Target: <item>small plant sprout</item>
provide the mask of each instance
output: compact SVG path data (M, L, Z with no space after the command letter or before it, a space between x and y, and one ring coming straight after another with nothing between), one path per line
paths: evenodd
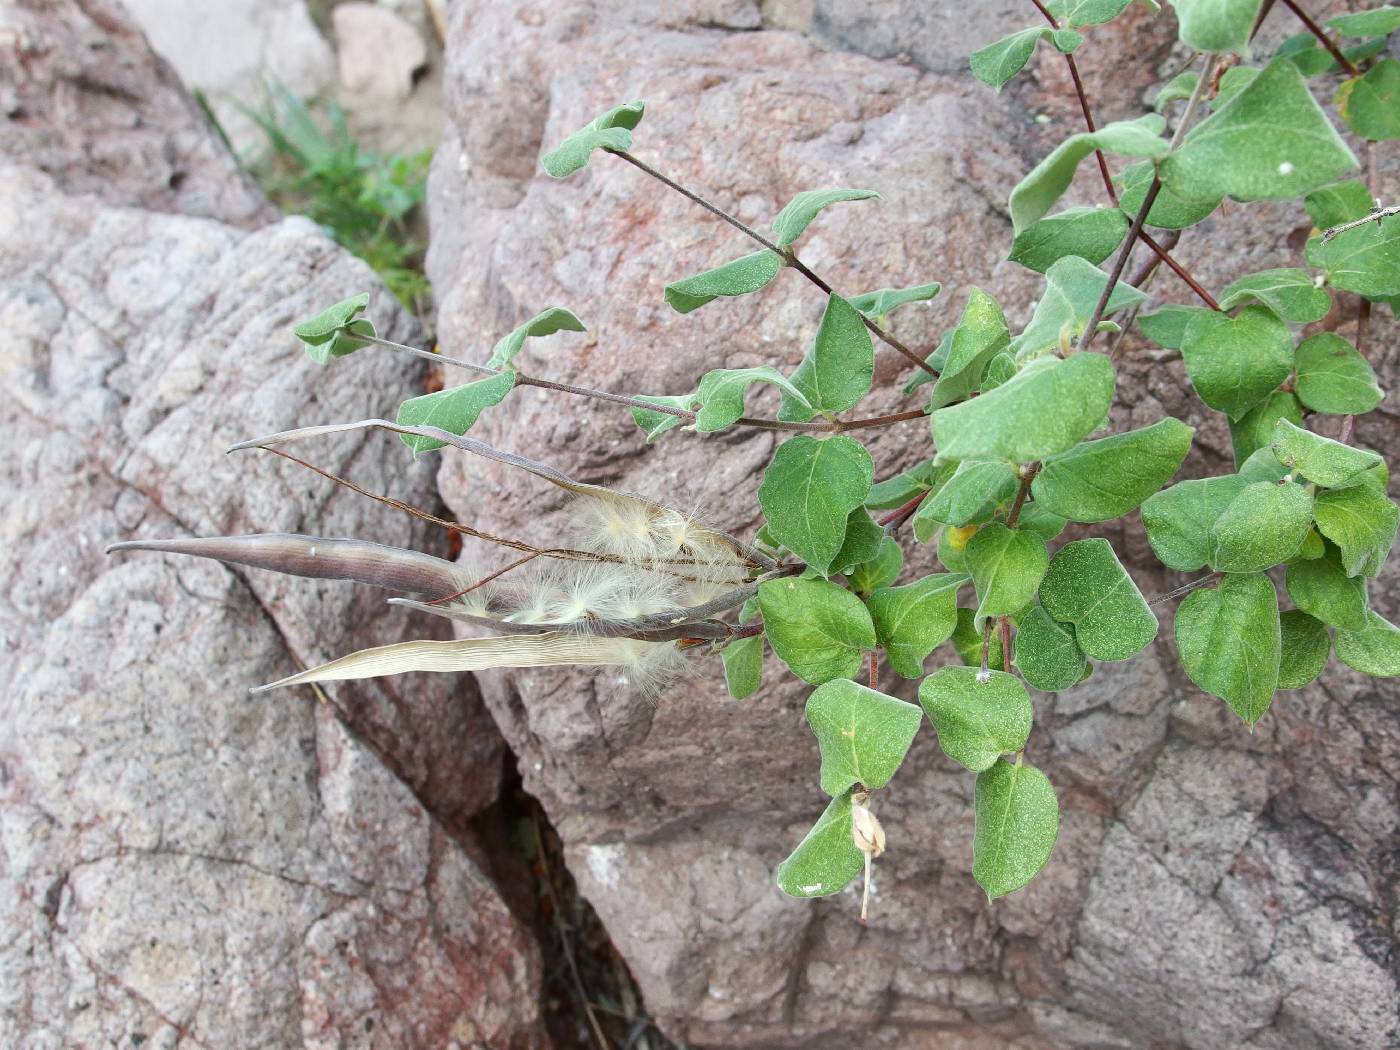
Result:
M1128 2L1034 4L1044 19L972 55L973 74L999 90L1041 49L1067 66L1085 120L1021 180L1009 197L1009 259L1042 276L1042 297L1008 312L988 290L967 287L936 345L914 349L898 334L903 306L941 302L939 274L871 274L869 291L836 288L801 258L803 236L830 209L879 209L873 189L823 188L799 192L762 230L742 221L632 152L646 109L636 101L606 111L544 157L551 177L620 160L604 178L651 180L728 224L735 246L725 264L671 280L663 297L678 314L723 310L728 299L804 281L822 296L815 336L796 367L699 368L687 390L605 391L520 371L517 356L527 339L569 338L584 322L560 305L543 309L468 362L380 339L358 295L296 327L307 353L323 365L371 346L429 358L465 374L463 384L404 402L395 418L312 426L235 445L278 454L471 541L460 563L363 541L284 535L131 541L112 548L184 554L400 591L391 603L455 620L465 636L381 646L291 675L262 689L424 670L454 671L570 664L603 668L661 699L681 669L717 655L734 698L760 693L767 650L811 690L804 709L820 754L821 815L776 869L778 888L797 898L835 895L864 871L861 920L869 914L872 861L886 850L873 799L901 769L921 728L931 725L944 759L975 776L972 875L992 900L1025 886L1051 858L1060 827L1057 794L1035 758L1033 690L1070 691L1102 664L1132 659L1160 635L1159 609L1177 602L1169 627L1184 674L1254 728L1286 691L1312 683L1333 657L1364 675L1400 675L1400 631L1369 607L1368 585L1387 559L1400 522L1383 457L1353 443L1354 422L1384 398L1367 357L1372 308L1400 303L1400 222L1374 199L1377 145L1400 137L1393 97L1400 67L1379 45L1400 20L1366 21L1367 48L1344 50L1297 5L1174 0L1182 43L1200 59L1160 90L1154 113L1101 125L1094 120L1075 56ZM630 411L644 441L701 440L735 426L769 430L779 439L756 492L764 523L751 540L735 537L672 505L590 484L466 436L477 420L525 385ZM563 491L566 523L547 546L440 519L339 479L286 451L349 430L398 435L406 452L483 456ZM1286 202L1315 229L1295 265L1244 273L1213 292L1173 255L1176 244L1226 200ZM1127 430L1113 413L1118 361L1146 346L1228 427L1235 463L1225 474L1176 480L1192 448L1193 428L1170 416ZM1154 556L1182 581L1149 601L1097 527L1137 512ZM877 343L905 366L905 409L862 416L874 380ZM1267 57L1249 45L1267 16L1302 19L1310 36ZM902 426L917 460L895 470L871 457L866 431ZM1083 162L1098 169L1094 207L1059 207ZM1308 81L1335 76L1335 112L1366 155L1359 161ZM773 391L774 413L749 408L755 386ZM1332 20L1343 36L1359 23Z

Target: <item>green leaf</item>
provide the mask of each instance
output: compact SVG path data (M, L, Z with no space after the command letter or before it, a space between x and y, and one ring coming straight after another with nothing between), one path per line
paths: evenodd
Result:
M1291 393L1277 390L1249 411L1237 421L1228 421L1232 442L1235 464L1242 465L1261 449L1268 449L1275 426L1280 419L1300 424L1302 420L1302 409L1298 399Z
M687 419L667 413L652 411L635 407L631 410L635 422L642 430L648 443L672 428L686 424ZM639 400L687 411L693 410L696 402L696 396L692 394L680 396L652 395L637 395Z
M731 696L737 700L743 700L757 691L761 684L763 667L764 639L762 634L729 642L721 652L727 688Z
M831 574L849 574L855 567L876 557L885 537L883 528L876 524L862 505L851 511L847 519L845 536L841 548L831 566Z
M1146 338L1168 349L1180 350L1185 341L1187 331L1191 323L1199 317L1214 313L1203 308L1187 307L1168 304L1152 314L1140 315L1137 321L1138 327Z
M809 697L805 707L807 720L817 738L821 757L820 785L823 791L835 798L856 784L872 790L884 787L901 765L923 719L918 707L845 679L837 679L819 686Z
M924 500L915 516L914 521L936 522L956 526L982 523L990 520L998 506L1014 498L1018 485L1015 469L1003 460L965 460L957 464L955 473L934 494Z
M1024 613L1018 620L1014 651L1014 663L1028 684L1040 690L1052 692L1070 689L1082 679L1088 666L1085 655L1076 642L1073 629L1056 621L1038 602Z
M842 434L822 441L801 434L781 444L766 470L758 495L772 535L819 572L826 573L843 545L849 513L863 504L873 480L873 461L862 444Z
M1159 624L1142 594L1119 562L1109 542L1101 537L1070 542L1057 552L1040 587L1040 601L1046 612L1057 621L1073 625L1075 641L1084 653L1097 660L1114 661L1126 659L1145 648L1156 636Z
M1212 108L1219 111L1246 87L1254 81L1261 71L1257 68L1245 66L1235 66L1225 70L1220 78L1216 96L1212 103Z
M970 579L966 574L932 574L913 584L900 587L883 587L875 591L867 603L873 621L878 642L886 651L890 665L900 676L917 679L923 672L923 662L933 649L951 636L957 621L956 591Z
M964 664L976 667L980 665L984 641L984 633L974 626L974 613L972 609L960 608L952 639L955 648ZM988 646L988 661L990 669L998 671L1004 670L1002 649L999 643ZM988 626L993 626L989 621Z
M1048 542L1058 536L1067 525L1067 519L1050 511L1033 501L1027 501L1023 506L1017 525L1018 529L1036 534Z
M1375 408L1384 397L1372 368L1351 343L1334 333L1324 332L1307 338L1298 346L1295 357L1296 376L1295 389L1299 400L1313 411L1336 414L1363 414Z
M1362 76L1345 81L1338 88L1334 101L1342 118L1355 133L1363 139L1378 141L1400 138L1400 62L1383 57Z
M1123 516L1163 487L1178 470L1190 449L1193 429L1171 417L1145 428L1078 445L1067 452L1046 459L1031 485L1036 504L1062 517L1079 522L1099 522Z
M1188 70L1177 74L1169 81L1160 88L1153 102L1153 107L1156 112L1162 113L1170 101L1188 100L1194 92L1199 79L1199 73L1193 70Z
M586 330L582 322L569 310L559 307L552 307L543 311L502 338L496 343L488 363L489 367L500 369L509 367L514 358L522 348L526 338L547 336L564 330L579 332Z
M867 596L879 589L889 587L899 575L903 565L903 552L897 541L884 535L880 541L877 554L872 558L854 567L848 576L851 589L860 595ZM872 618L876 621L877 637L879 637L880 625L872 610Z
M932 456L909 470L901 472L875 484L867 497L865 506L872 510L886 510L900 508L916 496L936 486L952 474L952 468L945 466L935 468Z
M1400 674L1400 629L1375 612L1369 612L1365 629L1360 631L1338 630L1336 638L1336 651L1340 660L1355 670L1377 677L1394 677Z
M832 189L801 191L780 212L772 223L777 245L785 249L799 238L810 223L823 209L837 202L879 198L880 194L869 190L836 188Z
M1212 557L1210 565L1218 571L1232 573L1256 573L1281 563L1294 555L1302 544L1311 526L1313 499L1306 488L1294 483L1254 482L1241 491L1211 526Z
M369 293L362 293L337 303L310 319L295 326L293 332L304 345L305 353L319 364L325 364L333 357L344 356L366 345L354 336L372 336L376 334L373 324L366 318L356 318L369 304Z
M1288 469L1281 464L1267 445L1263 448L1256 450L1240 465L1237 472L1239 476L1251 482L1268 482L1275 483L1281 481L1289 475Z
M1119 15L1133 0L1053 0L1047 7L1059 22L1075 26L1082 26L1102 24L1110 21Z
M1331 298L1325 289L1315 286L1312 277L1304 270L1293 268L1260 271L1235 281L1225 288L1219 299L1221 309L1227 311L1252 299L1264 304L1286 322L1305 323L1321 320L1331 309Z
M1014 378L986 394L954 406L939 409L930 416L931 428L939 460L1001 459L1024 464L1068 450L1104 423L1113 395L1116 373L1107 357L1094 353L1076 353L1066 359L1051 357L1034 360Z
M1286 58L1276 58L1238 95L1187 134L1180 148L1160 163L1161 182L1197 198L1218 192L1241 201L1291 199L1332 181L1356 165L1356 159L1314 99L1297 67ZM1215 7L1218 0L1201 0Z
M1070 30L1058 30L1045 26L1021 30L973 52L969 57L969 64L974 75L985 84L999 90L1024 67L1031 56L1039 40L1050 40L1063 53L1071 53L1082 41L1082 36Z
M1340 68L1329 52L1318 45L1317 39L1308 31L1290 38L1282 44L1276 54L1287 57L1296 64L1305 77L1310 77L1323 73L1335 72ZM1371 39L1341 49L1344 56L1355 65L1359 65L1385 48L1386 41L1384 36L1376 36Z
M1086 260L1075 256L1067 256L1053 264L1046 273L1046 289L1036 307L1030 322L1012 344L1012 350L1018 360L1024 360L1043 350L1077 339L1092 316L1108 279L1105 273ZM1107 317L1125 307L1145 301L1145 294L1120 280L1111 295L1102 316Z
M1297 427L1286 420L1280 420L1275 427L1270 446L1281 463L1291 468L1293 473L1324 487L1343 487L1363 473L1383 463L1382 457L1374 452L1356 448Z
M1330 285L1374 299L1400 295L1400 220L1392 216L1362 225L1338 234L1328 241L1316 237L1309 241L1306 252L1309 263L1326 270ZM1365 209L1351 212L1337 223L1362 217L1370 212L1369 203Z
M854 406L869 391L873 376L874 354L871 336L860 313L843 298L833 293L829 298L813 346L792 376L792 383L802 393L801 401L790 397L784 399L780 419L807 422L816 412L836 413Z
M594 149L627 150L631 145L631 132L642 119L645 102L635 101L609 110L566 138L561 144L542 158L542 164L548 174L555 178L562 178L586 166Z
M832 800L809 832L794 850L777 868L776 881L780 890L789 896L803 898L826 896L837 893L861 872L864 866L865 855L855 844L852 832L851 792L846 792Z
M985 681L979 681L980 672L972 667L946 666L924 679L919 688L920 702L937 732L940 746L947 756L973 772L980 772L993 766L1003 753L1015 753L1025 747L1033 722L1033 707L1025 687L1013 674L989 670Z
M998 351L988 362L982 376L981 391L985 393L995 389L1007 382L1019 371L1015 358L1008 351Z
M1217 191L1213 185L1202 186L1182 181L1172 185L1163 184L1148 215L1147 225L1172 230L1182 230L1197 224L1214 212L1223 199L1223 191ZM1129 166L1113 180L1120 188L1120 207L1128 216L1135 216L1142 206L1156 172L1155 166L1149 161Z
M1316 227L1324 229L1361 217L1369 213L1375 204L1374 198L1364 184L1355 180L1347 180L1324 187L1307 195L1304 200L1305 208Z
M851 297L848 302L864 315L874 319L882 318L898 307L918 301L930 300L938 294L942 285L936 281L926 284L899 289L885 288Z
M1281 654L1278 687L1282 689L1302 688L1316 679L1325 666L1330 655L1331 639L1323 623L1304 612L1289 609L1280 616L1281 636Z
M1049 562L1045 541L1035 534L1010 529L999 523L992 523L980 529L968 542L964 553L966 566L975 584L979 598L976 621L980 622L984 617L1016 613L1029 604L1046 573Z
M499 404L514 388L515 372L507 372L438 392L409 399L400 405L396 418L398 424L406 426L431 426L459 435L465 434L474 424L484 409ZM400 434L401 438L416 454L444 447L447 443L418 435Z
M1211 559L1213 549L1211 531L1214 522L1251 482L1237 474L1178 483L1150 497L1143 503L1141 513L1151 546L1158 559L1168 567L1187 572L1199 569Z
M1339 547L1343 566L1348 576L1358 575L1375 576L1384 562L1394 541L1400 512L1385 495L1368 485L1358 485L1347 489L1323 491L1317 494L1314 511L1314 519L1321 534Z
M1261 0L1170 0L1177 16L1181 41L1197 51L1220 52L1242 51L1246 49Z
M1327 27L1344 36L1359 37L1368 37L1388 34L1400 27L1400 7L1385 5L1371 10L1336 16L1326 22Z
M1263 574L1224 575L1217 588L1193 591L1183 601L1175 617L1175 637L1182 664L1191 680L1205 691L1225 700L1248 725L1253 726L1268 708L1278 683L1281 648L1281 625L1273 583Z
M1268 308L1249 305L1233 317L1218 312L1199 316L1188 326L1182 351L1188 374L1198 394L1205 403L1237 420L1269 396L1290 374L1293 361L1293 342L1288 327Z
M1112 154L1158 159L1166 156L1170 145L1160 136L1165 123L1159 115L1149 114L1132 121L1113 122L1092 133L1075 134L1063 141L1014 188L1010 196L1009 207L1014 233L1018 236L1034 222L1044 216L1069 186L1079 163L1097 149Z
M1036 221L1014 239L1009 259L1043 274L1056 261L1066 256L1079 256L1096 265L1111 255L1121 242L1130 225L1129 219L1119 208L1070 208Z
M948 352L930 399L930 407L936 409L966 397L976 390L987 362L999 351L1009 345L1009 331L1003 314L995 299L978 289L973 287L958 325L954 330Z
M667 285L664 291L666 301L679 313L689 313L720 297L734 297L760 290L772 281L784 264L782 258L774 252L765 249L741 257L721 266Z
M803 406L809 406L806 397L796 385L771 366L758 366L744 369L716 369L705 374L701 379L697 393L686 400L701 404L694 425L698 432L714 432L728 427L744 415L746 394L749 387L758 382L769 383L781 389L786 397Z
M808 682L818 684L837 678L849 678L860 671L863 651L876 647L875 631L869 613L857 597L843 588L819 579L785 578L762 583L759 588L759 603L769 644L794 674Z
M1286 587L1288 595L1297 608L1328 624L1340 629L1357 631L1364 630L1367 622L1368 602L1366 578L1360 575L1348 576L1342 564L1337 546L1327 543L1321 558L1291 563L1286 569Z
M1049 859L1058 836L1059 808L1055 792L1044 774L1033 766L1001 760L977 776L975 791L974 877L992 899L1003 896L1029 883Z

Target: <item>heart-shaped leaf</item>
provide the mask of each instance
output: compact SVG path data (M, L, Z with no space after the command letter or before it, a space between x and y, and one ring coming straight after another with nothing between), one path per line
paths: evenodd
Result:
M935 411L929 418L939 460L1000 459L1024 464L1068 450L1103 424L1114 393L1115 372L1107 357L1093 353L1077 353L1068 358L1042 358L1031 363L1014 378L990 392L969 401ZM1057 411L1046 412L1046 405L1057 405Z
M488 365L493 368L507 368L521 349L527 337L543 337L562 331L582 332L586 330L582 322L570 311L561 307L552 307L543 311L499 340L493 349Z
M1224 412L1236 420L1265 399L1289 376L1293 363L1293 342L1288 327L1271 310L1261 306L1248 306L1233 317L1218 312L1197 316L1187 328L1181 350L1192 383L1202 400L1211 407Z
M500 374L452 388L410 399L401 404L396 417L396 423L406 426L431 426L459 435L465 434L474 424L484 409L499 404L514 389L515 373L508 371ZM418 435L400 434L401 438L416 454L444 447L444 442Z
M965 563L976 587L979 600L976 619L979 623L984 617L1016 613L1030 603L1046 572L1049 562L1045 541L1036 534L1007 528L1004 524L994 522L981 528L968 542L964 554Z
M667 285L664 291L666 302L681 314L692 312L719 297L734 297L760 290L772 281L783 266L783 259L774 252L766 249L740 257L721 266Z
M758 495L772 535L819 572L826 574L842 547L849 513L863 504L873 481L873 461L862 444L841 434L821 441L801 434L781 444L764 474Z
M1032 703L1024 685L1013 675L999 671L988 671L984 681L981 672L972 667L948 666L925 678L919 689L920 702L937 731L940 747L952 759L974 772L986 770L996 763L1001 754L1019 752L1026 745L1033 719Z
M1348 576L1343 567L1339 551L1334 544L1326 544L1321 558L1291 562L1286 571L1286 588L1290 598L1298 608L1325 623L1341 629L1356 631L1364 630L1367 624L1368 602L1366 578L1360 575Z
M1375 371L1350 342L1333 333L1320 333L1306 339L1298 346L1295 357L1296 378L1295 389L1299 400L1313 411L1336 414L1365 414L1380 404L1383 394L1377 383Z
M1310 528L1313 511L1313 499L1306 488L1296 483L1254 482L1243 489L1214 521L1210 529L1212 550L1210 563L1217 571L1235 573L1261 572L1290 558L1297 552Z
M1142 505L1141 516L1154 552L1163 565L1182 571L1193 571L1205 565L1213 556L1212 525L1251 481L1235 474L1178 483L1148 498Z
M1162 488L1180 467L1189 450L1194 429L1171 417L1145 428L1078 445L1064 453L1047 458L1032 483L1032 492L1037 504L1069 520L1088 522L1106 521L1126 514Z
M369 304L369 293L361 293L353 297L340 301L314 317L295 326L293 332L303 344L306 354L319 364L325 364L333 357L345 356L366 344L355 336L372 336L376 334L373 324L366 318L357 317Z
M1196 686L1226 701L1247 724L1253 726L1267 710L1278 683L1281 646L1281 627L1274 584L1263 574L1224 575L1217 588L1196 590L1184 599L1175 618L1175 638L1183 667Z
M806 702L806 717L818 741L821 757L820 783L823 791L832 796L840 795L856 784L873 790L885 786L900 766L920 726L922 716L918 707L845 679L837 679L818 686Z
M1286 420L1279 420L1274 429L1270 447L1280 462L1291 469L1294 474L1324 487L1343 487L1355 480L1363 473L1383 463L1382 459L1377 453L1353 447L1297 427Z
M1057 621L1039 604L1035 604L1018 619L1014 650L1014 663L1028 684L1043 691L1052 692L1069 689L1081 680L1088 666L1085 655L1076 642L1073 629Z
M1368 612L1366 629L1360 631L1338 630L1336 637L1336 651L1339 659L1353 669L1377 677L1394 677L1400 674L1400 629L1375 612Z
M816 412L836 413L854 406L869 391L873 376L874 354L871 336L860 313L844 299L833 293L829 298L813 346L792 376L792 383L800 393L800 398L785 398L779 418L786 420L809 421Z
M800 192L783 208L772 222L778 247L787 248L800 237L812 220L826 207L839 202L878 198L880 194L869 190L836 188Z
M852 833L852 813L851 792L845 792L832 800L812 828L794 850L776 869L776 882L781 891L789 896L803 898L826 896L839 892L861 872L865 862L865 855L855 844Z
M1324 624L1306 613L1296 610L1282 612L1280 619L1281 633L1281 654L1278 687L1282 689L1302 688L1316 679L1327 663L1331 650L1331 639Z
M867 602L875 628L877 640L885 650L891 667L904 678L917 678L923 674L923 662L933 649L951 636L957 620L957 590L970 579L966 574L931 574L913 584L900 587L883 587L875 591Z
M1313 513L1318 530L1339 547L1342 564L1348 576L1360 574L1375 576L1384 562L1395 539L1400 511L1385 495L1369 485L1363 484L1344 489L1318 492Z
M1001 760L978 775L975 790L974 877L992 900L1027 885L1044 866L1053 851L1059 828L1059 806L1054 790L1043 773L1033 766Z
M1227 311L1254 300L1268 307L1283 320L1295 323L1306 323L1321 320L1331 309L1331 297L1324 288L1317 286L1306 271L1294 267L1261 271L1236 280L1225 288L1219 299L1221 309Z
M814 684L855 675L861 668L863 651L875 648L876 638L870 615L861 601L847 590L823 580L788 578L768 581L760 585L758 594L766 638L778 656L800 678Z
M631 145L631 132L642 119L645 102L635 101L609 110L566 138L561 144L542 158L542 164L548 174L555 178L562 178L582 168L587 164L594 149L627 150Z
M1140 591L1119 562L1109 542L1101 537L1070 542L1058 550L1040 586L1040 601L1046 612L1057 621L1073 625L1075 639L1082 652L1095 659L1106 661L1123 660L1142 650L1157 636L1158 622Z

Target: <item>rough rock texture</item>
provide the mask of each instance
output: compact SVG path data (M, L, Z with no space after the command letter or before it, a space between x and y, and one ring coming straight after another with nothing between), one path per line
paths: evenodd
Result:
M322 96L336 83L336 61L330 45L314 23L304 0L226 0L201 6L194 18L187 0L125 0L128 7L157 52L173 65L187 87L204 91L236 149L240 152L265 146L265 136L239 106L259 106L268 80L279 82L303 98Z
M366 2L350 2L337 5L331 13L336 40L340 87L352 95L366 95L377 101L402 102L412 93L414 76L427 62L427 47L419 31L407 20L387 9Z
M0 173L0 321L6 333L0 411L7 455L0 476L0 1045L37 1048L109 1045L282 1047L540 1045L537 948L485 875L467 822L497 795L502 745L470 681L444 677L248 698L246 688L350 649L432 632L437 625L387 611L379 593L149 554L104 556L114 539L282 530L358 536L429 550L442 542L414 521L277 458L222 453L234 439L310 421L364 416L421 388L421 376L397 356L366 353L320 370L286 333L297 318L360 289L374 289L373 313L394 338L420 335L369 271L302 219L243 229L264 212L118 9L77 2L12 10L26 62ZM315 462L410 503L433 506L432 474L388 440L348 440L307 451ZM104 34L108 80L96 81L64 44ZM148 158L170 156L189 174L176 193ZM49 108L35 88L45 77L58 88Z
M1386 1047L1400 1038L1397 986L1397 688L1332 666L1317 687L1283 696L1253 734L1183 677L1166 630L1153 649L1064 696L1041 696L1030 751L1061 792L1062 838L1048 869L1026 890L990 906L970 877L972 779L941 757L927 732L878 804L891 849L878 863L871 926L858 924L853 890L824 903L788 901L772 886L771 871L819 812L816 745L801 716L807 690L769 665L769 687L743 706L727 701L716 661L654 704L598 674L535 671L482 676L482 689L526 776L566 841L574 873L639 979L649 1007L679 1040L714 1046ZM997 293L1015 322L1027 318L1040 283L1002 259L1010 240L1005 194L1051 143L1080 128L1059 57L1046 53L1000 98L961 72L961 54L1027 22L1025 11L997 3L960 29L949 5L861 4L714 3L497 5L467 0L454 9L447 90L451 128L434 165L432 277L441 299L440 340L451 354L480 357L498 335L551 303L577 308L590 330L532 345L520 365L541 376L626 392L680 393L710 367L797 363L820 318L820 297L790 271L762 293L679 317L662 302L663 284L751 249L737 234L624 164L604 158L563 184L543 177L539 153L618 100L647 99L636 151L754 225L764 225L794 191L824 185L871 186L886 200L831 208L801 242L802 257L843 291L943 280L942 298L896 316L901 338L924 348L955 318L973 282ZM769 433L669 434L648 449L625 411L526 388L477 424L482 438L590 479L674 500L741 534L755 525L757 475L775 446ZM1216 289L1245 268L1293 264L1308 225L1300 207L1235 207L1184 238L1179 255ZM545 541L564 524L556 493L493 465L449 457L439 478L448 503L474 524ZM1229 436L1185 391L1180 366L1140 352L1124 360L1114 427L1142 426L1169 412L1202 424L1188 472L1219 468ZM1172 52L1172 27L1134 8L1085 67L1103 115L1132 113ZM871 452L888 471L921 455L927 432L913 425L870 434ZM1142 590L1155 594L1182 581L1152 564L1138 526L1106 530L1126 547ZM1372 356L1391 388L1400 382L1395 323L1377 310ZM900 405L900 360L880 353L872 411ZM1395 449L1396 419L1391 405L1360 423L1359 441ZM1394 565L1371 591L1383 613L1397 612ZM1343 295L1328 327L1349 327L1355 301ZM1164 275L1153 291L1180 303L1190 294ZM1075 190L1084 203L1102 193L1087 170ZM750 31L755 13L793 32Z

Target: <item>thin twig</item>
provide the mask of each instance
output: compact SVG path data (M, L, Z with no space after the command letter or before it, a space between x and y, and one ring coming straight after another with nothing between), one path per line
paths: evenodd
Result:
M1313 19L1292 0L1280 0L1329 52L1341 68L1345 70L1350 77L1358 75L1358 69L1345 55L1335 43Z
M924 410L910 410L881 416L845 421L835 419L804 422L746 417L741 417L733 424L766 430L802 432L838 432L881 427L925 415ZM645 399L539 378L515 372L515 385L533 387L576 395L679 418L693 424L698 416L695 412L649 401ZM503 374L501 370L476 364L373 336L365 336L347 332L350 336L370 344L405 352L436 363L462 369L487 377Z
M1009 617L1003 614L999 618L1000 633L1003 663L1003 670L1010 673L1012 668L1011 651L1011 634Z
M878 690L878 658L875 650L871 650L869 654L868 663L868 678L869 688L872 690Z
M1365 225L1371 222L1375 222L1379 225L1382 220L1389 217L1400 215L1400 206L1382 207L1376 206L1367 216L1327 229L1322 234L1322 241L1325 243L1340 234ZM1368 143L1368 152L1374 148L1374 143Z
M914 514L931 491L926 489L899 507L883 517L876 519L876 523L889 531L893 531L897 529Z
M1020 475L1020 483L1013 503L1006 520L1006 528L1015 528L1031 488L1032 482L1041 469L1041 464L1037 461L1022 468Z
M1213 572L1148 600L1149 606L1154 606L1184 595L1201 587L1210 584L1219 578L1221 574Z
M782 248L735 217L671 179L625 150L607 150L612 154L621 158L726 222L780 257L790 266L799 272L827 295L834 294L832 286L800 260L791 248ZM937 378L938 372L921 357L866 315L860 314L865 327L875 336L900 353L916 366Z
M1112 271L1109 276L1102 293L1076 347L1077 352L1087 348L1097 333L1098 326L1104 315L1111 296L1126 265L1135 241L1162 186L1160 179L1154 176L1143 202L1131 225L1127 238L1120 249Z
M1141 233L1138 239L1148 246L1161 261L1167 264L1178 277L1211 309L1219 310L1218 303L1185 268L1170 255L1170 248L1162 244L1146 233ZM1098 130L1092 112L1088 97L1073 54L1065 54L1064 58L1068 67L1087 130L1092 134ZM1119 199L1103 151L1096 148L1094 152L1106 193L1115 207L1119 206ZM1059 24L1053 15L1040 0L1031 0L1035 7L1050 24L1058 28Z

